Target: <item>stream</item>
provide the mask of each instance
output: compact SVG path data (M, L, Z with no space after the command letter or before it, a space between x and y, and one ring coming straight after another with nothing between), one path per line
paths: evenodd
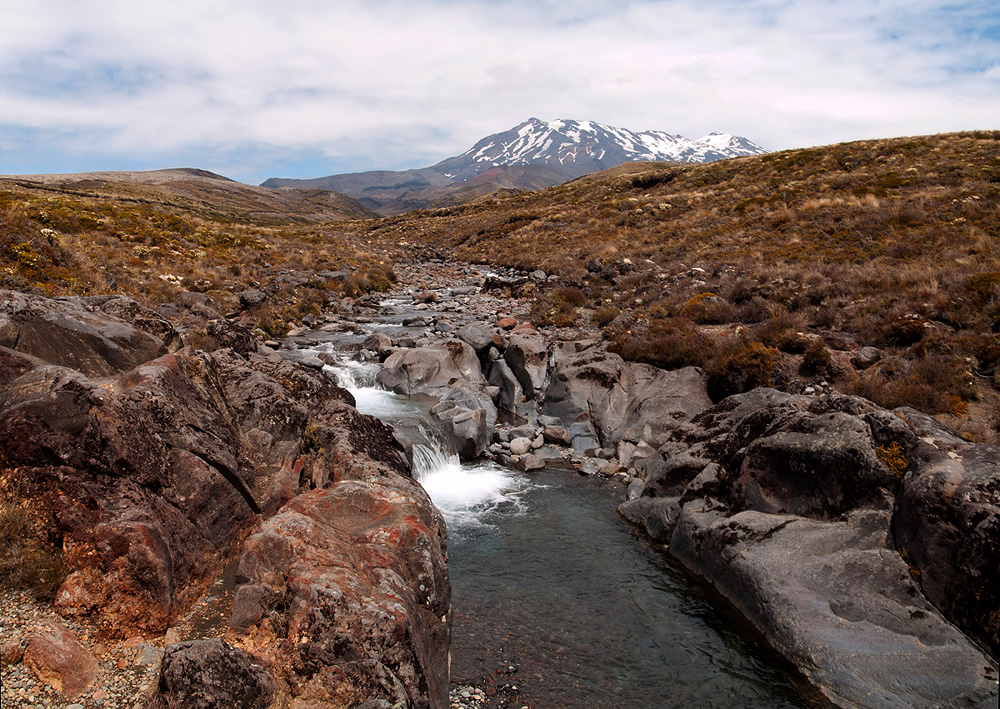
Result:
M620 482L556 467L526 475L491 463L461 464L456 454L445 451L426 412L433 403L408 399L377 387L374 379L380 365L355 361L345 347L360 340L356 332L352 335L319 333L319 342L300 343L295 358L326 353L338 361L324 368L355 396L359 410L388 422L413 443L413 472L442 512L448 524L449 570L453 592L452 683L483 688L489 703L467 706L516 707L826 707L737 618L712 604L700 587L670 563L666 555L630 530L614 511L625 494ZM401 331L390 320L366 323L365 331Z

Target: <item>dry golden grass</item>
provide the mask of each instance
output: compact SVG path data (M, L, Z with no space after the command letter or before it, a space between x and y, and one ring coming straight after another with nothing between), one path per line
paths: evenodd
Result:
M880 366L862 374L856 387L888 402L916 404L927 410L958 410L977 399L993 397L1000 352L1000 132L981 132L859 142L697 165L629 164L536 193L490 196L468 205L413 213L375 223L367 232L388 244L429 244L460 259L556 273L564 285L582 288L592 309L615 307L636 319L628 335L617 333L617 347L647 361L679 359L640 341L677 341L676 328L656 325L680 317L704 326L745 326L751 340L799 356L809 343L794 333L846 333L856 345L877 345L910 365L891 372ZM610 278L587 272L593 258L607 264L627 257L637 270ZM572 315L541 289L538 312L567 321ZM818 350L809 355L817 378L831 376ZM923 360L944 379L929 383L918 364ZM938 396L925 397L927 387L938 389Z
M329 288L350 296L373 290L385 290L393 283L392 257L385 248L361 246L357 237L344 231L340 221L330 221L333 199L320 199L311 218L299 200L295 211L283 216L274 212L271 201L255 204L257 187L244 193L236 187L215 195L197 180L183 190L204 199L215 198L215 203L176 196L176 182L167 191L160 186L101 181L99 190L63 189L51 185L0 180L0 287L48 295L125 293L150 306L172 301L185 291L204 292L219 311L230 312L239 307L235 294L245 289L263 289L272 294L271 303L260 315L274 334L287 328L287 321L318 310ZM345 271L348 276L328 282L311 276L320 271ZM302 274L305 283L283 283L281 275Z

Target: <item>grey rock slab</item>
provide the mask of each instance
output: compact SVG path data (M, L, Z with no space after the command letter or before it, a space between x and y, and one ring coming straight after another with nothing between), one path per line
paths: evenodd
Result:
M546 342L541 336L535 335L519 334L512 337L505 351L504 358L519 382L526 396L534 399L540 391L545 381L548 366L549 356Z
M670 553L692 572L706 579L827 697L837 706L880 707L944 706L984 707L997 705L997 675L988 658L925 599L898 553L885 547L889 512L857 509L841 521L821 522L794 516L747 511L728 517L710 501L698 500L684 505L670 539Z
M50 363L78 370L90 376L106 377L124 372L167 353L167 342L177 336L171 326L159 315L141 308L128 299L135 306L137 322L164 323L162 337L152 334L116 316L107 314L96 305L79 298L62 298L52 299L6 290L0 292L0 345L28 354Z

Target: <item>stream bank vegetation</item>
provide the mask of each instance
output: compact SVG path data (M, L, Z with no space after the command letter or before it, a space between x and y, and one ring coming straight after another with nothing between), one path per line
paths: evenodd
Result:
M412 242L430 245L463 260L542 271L558 277L533 287L535 323L562 327L597 323L613 350L630 359L669 368L697 364L708 371L716 398L762 384L797 391L809 386L833 386L889 407L910 406L941 417L973 441L996 442L1000 417L1000 132L979 131L932 136L855 142L696 165L630 163L535 193L491 195L470 204L412 213L371 223L367 232L388 244Z

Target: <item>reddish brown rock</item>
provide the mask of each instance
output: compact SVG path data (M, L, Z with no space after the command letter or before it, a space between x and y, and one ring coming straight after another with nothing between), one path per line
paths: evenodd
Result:
M24 662L41 682L47 684L71 699L78 696L93 682L97 674L97 662L72 631L59 623L48 623L46 627L30 636L27 648L24 653Z
M518 322L515 318L509 317L498 319L497 326L504 330L511 330L517 326Z
M365 480L351 480L298 496L248 540L239 567L238 624L247 629L261 617L286 614L281 625L287 624L287 641L295 647L291 685L299 703L350 707L365 701L384 700L395 706L448 707L448 651L451 622L450 591L445 560L443 522L418 485L404 479L373 476Z
M353 399L323 376L286 362L272 363L256 357L247 360L230 351L196 354L184 351L148 362L123 376L109 391L70 369L48 365L10 356L12 379L3 388L0 411L0 446L52 522L52 536L63 539L72 571L57 597L57 606L68 615L94 614L116 633L133 627L159 632L167 628L213 575L260 512L272 513L302 487L322 486L369 460L365 450L398 473L407 471L404 454L379 421L362 416L349 406Z
M21 662L24 654L24 644L22 638L8 638L0 642L0 666L4 667Z

